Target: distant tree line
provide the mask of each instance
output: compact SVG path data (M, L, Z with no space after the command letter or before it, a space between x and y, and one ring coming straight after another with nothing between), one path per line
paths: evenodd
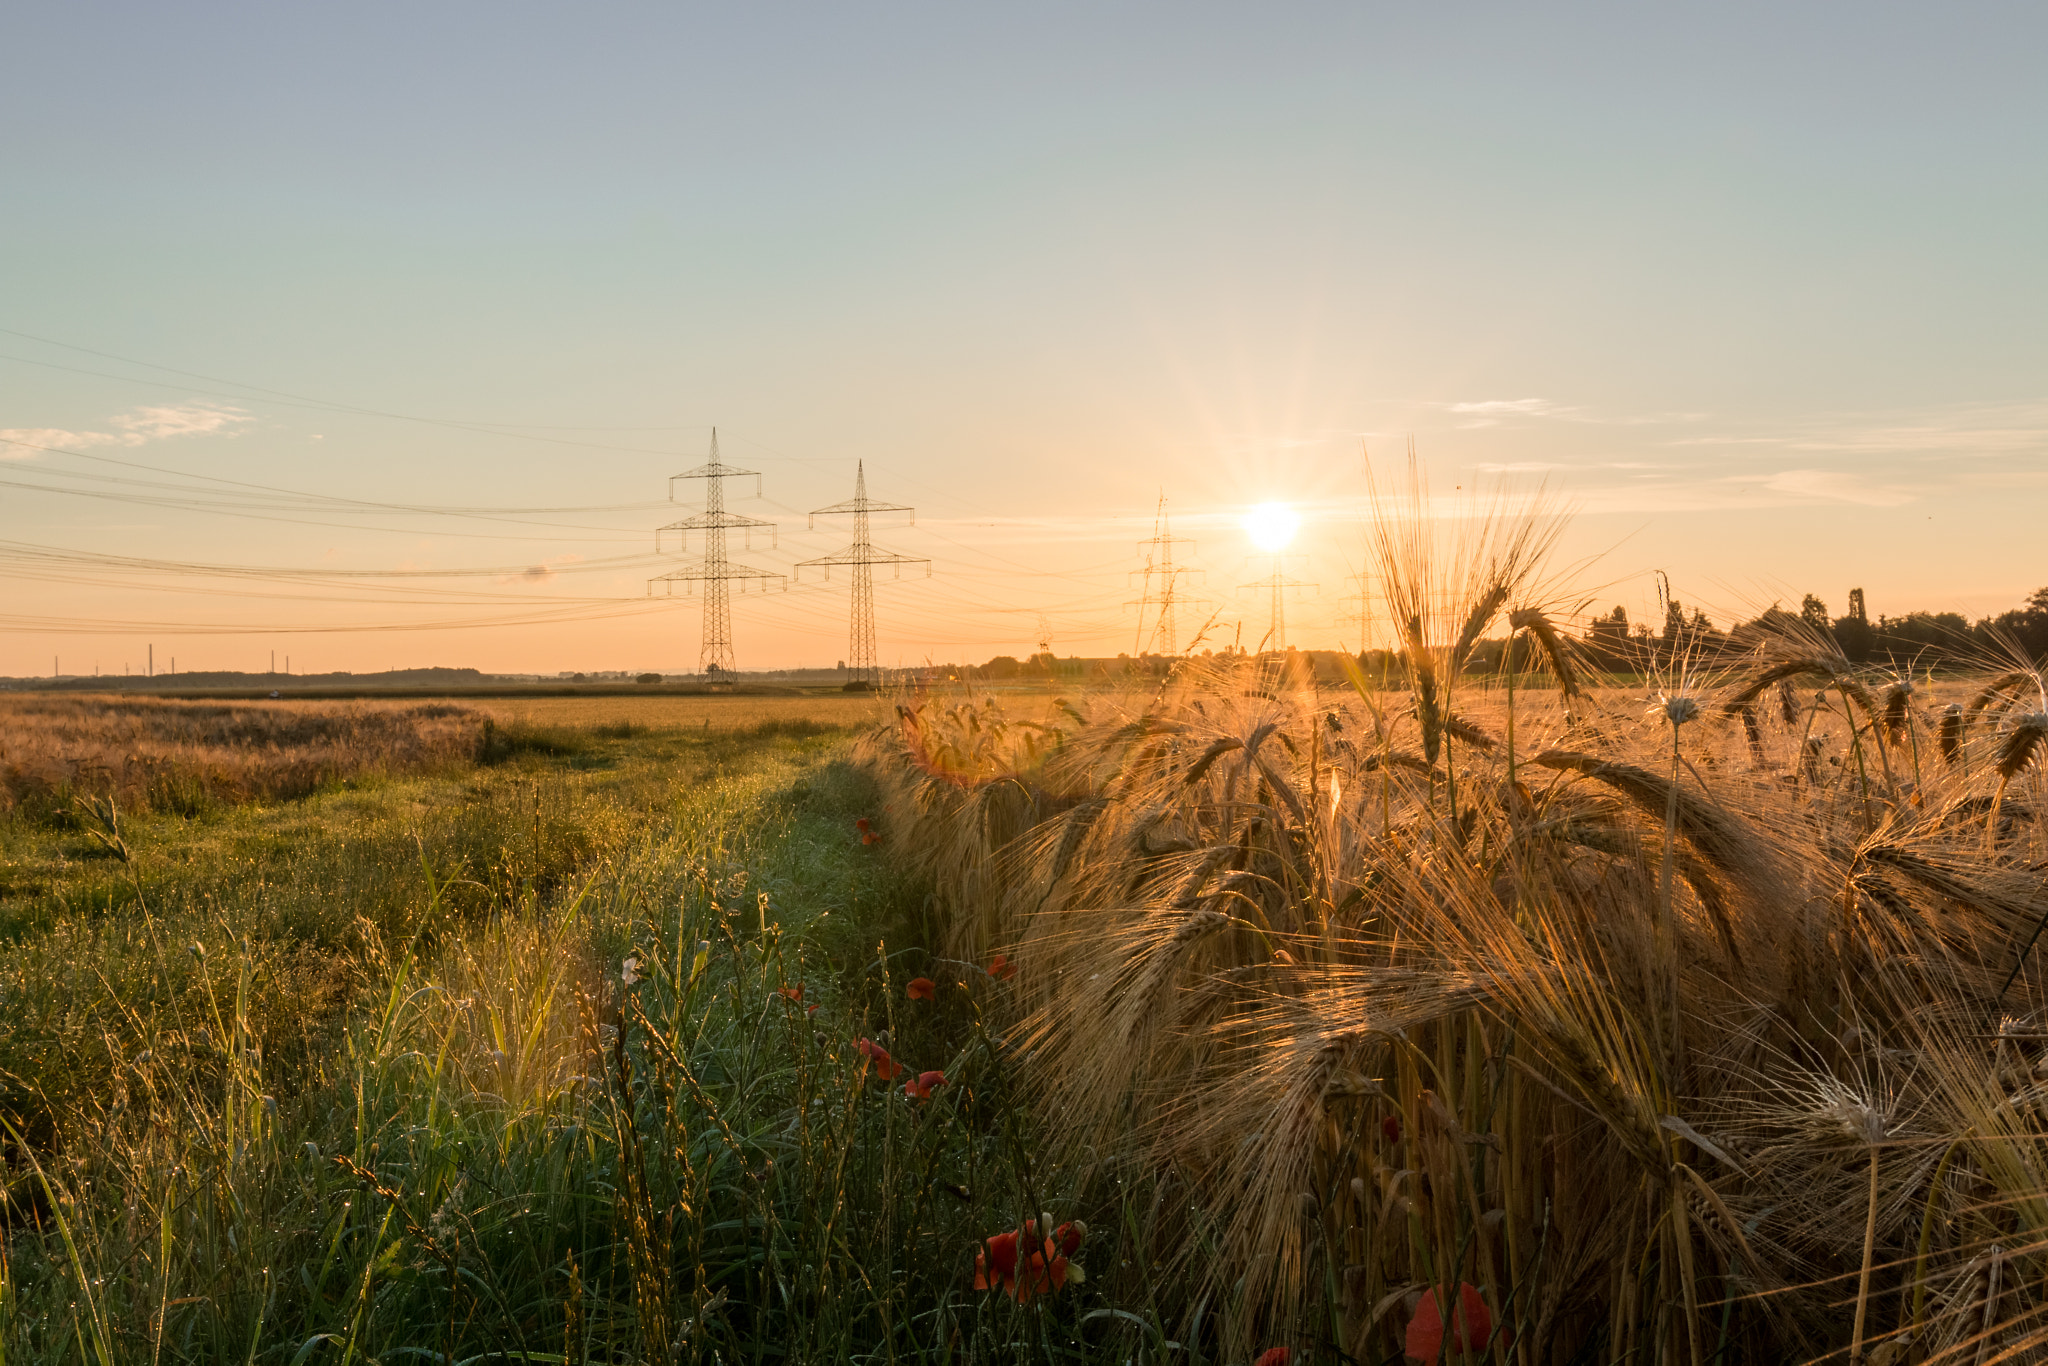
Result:
M1926 668L2023 652L2029 659L2048 659L2048 586L2034 591L2021 606L1974 622L1955 612L1869 617L1862 589L1850 589L1847 612L1836 618L1818 595L1805 594L1796 613L1775 604L1756 617L1723 630L1701 610L1670 599L1659 627L1631 621L1621 605L1594 619L1575 642L1577 655L1594 668L1612 672L1633 672L1683 659L1706 660L1749 651L1768 640L1806 635L1834 645L1851 663ZM1168 656L1062 657L1039 652L1024 659L1000 654L981 665L935 665L923 671L929 677L999 683L1165 675L1176 661ZM1374 649L1355 656L1367 676L1388 686L1407 686L1404 652ZM1509 641L1500 638L1476 641L1464 665L1467 673L1483 675L1504 671ZM1287 652L1323 682L1340 682L1344 676L1334 651ZM1536 643L1525 633L1515 637L1513 667L1519 673L1544 669ZM1229 647L1202 656L1240 654Z
M1775 604L1759 616L1722 631L1699 609L1688 612L1678 600L1669 601L1660 631L1644 623L1631 623L1622 605L1593 621L1580 643L1583 654L1599 668L1619 671L1751 649L1764 640L1803 632L1834 644L1851 663L1931 667L1952 660L2011 655L2015 649L2036 660L2048 655L2048 587L2034 591L2022 606L1972 623L1959 612L1918 612L1870 619L1861 588L1850 591L1847 613L1834 618L1822 598L1806 593L1796 613Z

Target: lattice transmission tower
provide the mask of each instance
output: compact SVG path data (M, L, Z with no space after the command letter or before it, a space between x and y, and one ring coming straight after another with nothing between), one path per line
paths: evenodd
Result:
M1371 598L1369 590L1369 577L1365 571L1350 576L1357 586L1357 591L1344 597L1341 604L1347 609L1342 614L1342 621L1355 627L1357 644L1355 653L1362 654L1369 648L1369 635L1371 619Z
M1133 572L1133 577L1142 576L1141 597L1133 603L1139 610L1136 654L1143 655L1148 639L1144 627L1145 608L1155 606L1159 609L1150 639L1162 656L1179 655L1176 609L1181 597L1179 590L1181 579L1202 573L1175 563L1175 547L1180 546L1192 547L1195 543L1192 539L1172 535L1163 492L1159 498L1153 538L1138 544L1146 558L1143 568Z
M891 564L898 579L904 564L925 563L929 577L930 560L877 549L870 540L870 513L908 513L914 526L914 507L870 501L865 490L864 462L858 464L855 497L810 513L812 526L820 515L851 515L855 519L853 544L836 554L803 561L796 566L800 580L802 568L820 567L829 582L829 568L838 564L853 567L851 622L849 642L849 683L876 686L881 683L873 600L873 567L878 564Z
M1262 646L1263 650L1284 651L1287 647L1285 605L1288 592L1298 590L1319 591L1319 585L1290 579L1286 575L1284 567L1285 553L1274 553L1272 557L1272 571L1266 578L1240 586L1240 591L1262 590L1270 593L1270 626Z
M744 593L750 584L776 580L786 583L787 575L733 563L728 559L726 533L734 528L742 531L744 548L750 549L753 530L767 527L774 545L774 523L725 511L725 479L750 476L756 479L756 497L760 496L760 473L727 466L720 461L716 429L712 429L709 462L669 478L669 499L675 501L674 487L677 480L704 479L706 488L705 511L657 529L657 552L661 549L663 533L678 531L682 550L687 553L689 532L703 531L705 551L698 563L648 580L649 595L658 582L671 594L676 583L705 584L699 670L708 680L736 674L728 585L736 580Z

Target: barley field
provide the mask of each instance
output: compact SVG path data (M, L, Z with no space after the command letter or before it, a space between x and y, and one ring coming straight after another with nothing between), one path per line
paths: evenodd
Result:
M1068 698L1054 721L1019 721L992 699L905 698L896 725L863 742L899 858L936 889L943 953L1015 966L1002 1026L1019 1044L1023 1082L1055 1150L1089 1154L1091 1180L1143 1193L1110 1296L1231 1361L1286 1347L1296 1360L1555 1362L1993 1362L2048 1358L2048 972L2036 941L2048 919L2048 833L2041 828L2048 718L2040 671L2021 659L1934 679L1853 668L1823 635L1786 631L1738 657L1670 659L1646 687L1603 687L1544 603L1536 523L1503 518L1453 556L1410 527L1381 528L1378 563L1404 637L1401 685L1320 689L1273 657L1189 662L1162 686ZM1476 643L1525 637L1542 671L1516 678L1467 672Z

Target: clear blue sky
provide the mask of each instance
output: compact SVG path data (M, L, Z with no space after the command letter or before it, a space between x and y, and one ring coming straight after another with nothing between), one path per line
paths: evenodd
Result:
M1605 552L1585 582L1641 613L1655 568L1712 612L1864 586L1873 611L2002 609L2048 581L2048 79L2048 11L2037 5L1267 5L801 6L65 3L0 13L0 431L0 541L94 553L299 570L492 569L438 580L207 577L0 557L0 674L141 666L147 641L185 667L262 667L272 647L302 669L444 663L531 669L694 667L695 614L640 610L649 550L667 475L699 462L714 423L728 459L763 472L765 499L732 506L781 523L778 543L735 558L781 570L842 540L801 514L847 496L860 459L875 495L918 506L918 526L877 524L877 541L936 564L879 597L886 660L973 659L1030 649L1043 613L1062 653L1132 648L1131 570L1162 489L1204 568L1211 607L1263 627L1240 510L1273 499L1305 512L1298 576L1322 587L1290 611L1297 643L1333 644L1359 541L1362 448L1393 465L1412 436L1440 493L1506 474L1543 479L1579 507L1566 557ZM843 580L734 604L741 667L832 662L845 655ZM192 480L194 476L405 507L366 510ZM35 450L38 445L152 466L168 475Z

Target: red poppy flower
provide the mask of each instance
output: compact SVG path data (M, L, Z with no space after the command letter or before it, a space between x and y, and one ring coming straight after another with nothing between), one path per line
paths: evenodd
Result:
M1015 965L1004 954L998 953L991 960L988 969L989 976L998 980L1005 980L1014 976L1017 970Z
M929 1100L935 1088L947 1084L947 1080L942 1071L933 1070L924 1072L906 1082L905 1091L908 1096L920 1100Z
M1383 1119L1381 1125L1381 1133L1388 1143L1398 1142L1402 1135L1402 1124L1399 1116L1390 1114Z
M918 977L909 981L907 985L907 996L913 1000L931 1000L935 998L936 992L935 984L930 978Z
M1491 1316L1480 1292L1470 1284L1461 1282L1457 1288L1457 1303L1448 1335L1450 1351L1457 1353L1478 1352L1486 1347L1492 1335ZM1434 1287L1424 1294L1406 1331L1404 1350L1407 1356L1428 1363L1439 1362L1446 1346L1446 1330L1437 1300L1438 1289Z
M871 825L869 818L862 817L855 820L855 825L856 829L864 834L870 831Z
M879 834L872 832L864 832L862 836L862 843L865 845L873 845L879 843L881 839Z
M863 1056L868 1058L877 1077L882 1080L889 1081L906 1072L907 1068L893 1059L885 1048L864 1037L857 1041L856 1048Z
M804 987L802 983L791 985L786 985L778 988L779 994L788 1000L793 1002L802 1003L804 996Z
M986 1239L986 1251L976 1252L974 1288L978 1290L994 1290L1013 1291L1017 1269L1019 1232L1012 1231Z
M1254 1366L1289 1366L1291 1354L1290 1349L1284 1346L1270 1348L1261 1353L1255 1361Z
M974 1288L981 1290L999 1290L1012 1296L1021 1306L1034 1295L1053 1294L1071 1280L1078 1283L1085 1278L1080 1267L1070 1263L1069 1255L1078 1250L1086 1230L1080 1220L1062 1224L1040 1242L1036 1220L1027 1220L1021 1230L988 1238L985 1252L976 1253ZM1033 1249L1020 1256L1023 1248Z

